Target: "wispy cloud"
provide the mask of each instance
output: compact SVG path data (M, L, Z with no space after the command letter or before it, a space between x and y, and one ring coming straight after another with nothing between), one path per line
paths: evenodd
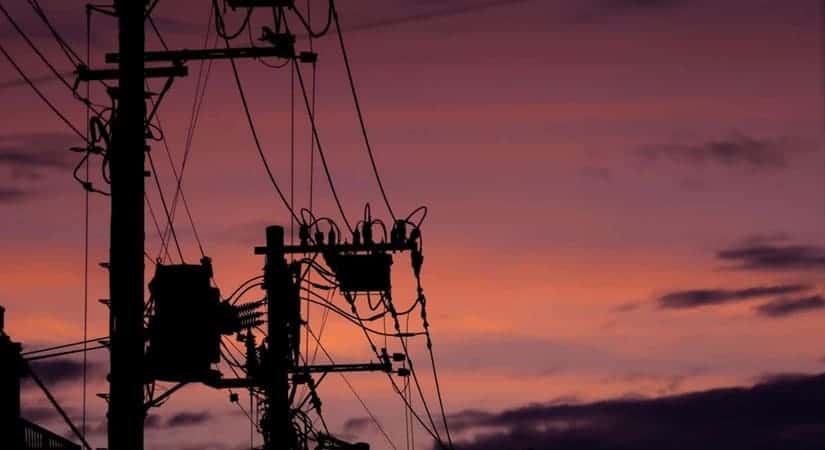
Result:
M598 181L602 181L604 182L609 181L613 178L613 174L611 170L607 167L595 166L585 166L579 170L580 175L586 178Z
M635 302L625 302L611 309L614 312L623 313L633 311L639 309L640 304Z
M660 14L668 12L692 2L689 0L594 0L589 2L577 2L585 5L578 5L581 9L572 22L581 23L597 22L618 16Z
M773 138L756 138L741 134L734 134L725 138L715 139L700 143L682 144L661 144L645 146L639 149L639 153L643 159L650 161L666 161L694 166L715 166L729 168L743 168L751 170L767 171L781 169L788 166L790 156L801 148L799 144L795 139L785 137Z
M771 318L781 318L793 315L825 309L825 299L820 295L814 295L800 298L787 298L777 299L767 303L758 306L756 310L760 315Z
M15 78L13 79L7 79L0 82L0 91L7 89L16 88L27 86L27 82L23 79ZM52 74L47 75L29 76L31 82L36 85L41 85L47 83L52 83L59 80ZM62 74L66 77L72 77L74 72L68 71Z
M22 200L29 195L29 192L17 188L11 187L0 187L0 204L9 203L16 203Z
M164 418L156 414L151 414L147 416L144 422L144 427L152 429L165 429L200 425L211 421L216 417L208 411L198 411L196 412L178 412L168 417Z
M54 133L46 132L42 133L14 134L0 136L0 168L7 169L13 179L26 178L39 178L45 170L71 167L77 156L69 151L69 147L80 144L75 136L63 133Z
M365 31L419 22L423 22L436 19L471 13L493 8L514 5L514 4L532 2L537 0L488 0L478 2L460 5L456 5L432 11L423 12L383 19L376 20L350 26L345 23L342 25L345 31L349 32L360 31Z
M691 2L685 0L601 0L596 5L606 11L620 12L658 10L666 8L670 8L686 4Z
M752 270L796 270L819 269L825 267L825 248L811 245L784 245L762 244L740 246L720 251L716 254L719 260L737 264L732 268Z
M775 295L782 295L802 292L811 289L811 286L798 284L790 285L762 286L735 290L721 289L702 289L679 291L666 294L657 299L660 308L671 309L682 309L695 308L748 300Z
M168 428L197 425L210 421L213 417L212 414L207 411L203 411L199 412L184 412L175 414L168 418L165 423L165 427Z
M68 148L81 144L75 136L63 133L45 132L37 133L0 135L0 178L4 180L0 184L0 204L15 204L26 200L43 187L41 183L35 183L52 171L60 170L68 172L77 158L77 154L70 152Z
M82 361L65 358L56 358L54 359L46 359L30 363L32 369L37 376L41 378L46 385L50 387L60 386L73 383L81 380L84 372L84 366ZM87 377L96 377L102 375L105 370L104 364L97 361L88 361L86 368L86 373Z

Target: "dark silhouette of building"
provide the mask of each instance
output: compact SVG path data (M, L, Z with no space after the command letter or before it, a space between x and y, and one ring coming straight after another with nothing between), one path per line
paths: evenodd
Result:
M14 341L4 332L4 317L5 309L0 305L0 448L12 450L80 450L80 446L50 431L20 417L21 411L20 395L21 391L21 379L26 373L26 363L21 355L22 345Z

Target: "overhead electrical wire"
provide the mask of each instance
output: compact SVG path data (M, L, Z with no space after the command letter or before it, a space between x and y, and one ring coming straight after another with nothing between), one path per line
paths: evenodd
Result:
M276 180L265 155L253 121L241 80L234 57L229 59L236 84L251 133L257 150L269 179L281 201L295 220L300 223L300 219L292 208L288 200L281 189ZM228 40L226 44L229 49Z
M168 162L176 182L176 187L172 202L172 206L169 215L169 222L167 226L170 234L173 232L174 221L178 197L183 202L184 209L192 229L193 235L202 257L205 257L205 251L195 222L182 188L182 181L183 173L189 153L190 145L186 146L180 174L174 164L168 142L164 135L161 140L167 157ZM148 120L150 121L154 114L159 130L163 130L158 111L162 96L156 101L149 100L153 103L153 108ZM147 14L147 17L155 34L163 47L168 50L168 48L159 29L156 25L151 15ZM168 245L168 238L165 233L162 237L162 249ZM164 87L164 92L167 90L171 83L172 78L169 79ZM198 82L202 73L203 61L200 68ZM206 40L208 40L209 23L208 22Z
M290 206L294 211L295 207L295 131L295 75L293 70L290 79ZM290 243L294 245L295 231L297 224L294 217L290 217ZM297 64L293 59L292 64Z
M91 446L87 442L83 433L80 432L63 409L47 387L28 362L24 362L24 366L30 376L35 383L41 390L75 436L79 439L86 450L92 450Z
M424 430L430 434L443 449L448 450L440 436L436 427L433 419L426 405L426 401L424 398L422 392L421 397L425 407L425 411L433 428L431 429L414 409L411 404L401 391L391 374L387 374L392 387L401 398L405 405L416 419ZM380 355L375 344L369 334L361 327L364 334L372 349L376 356L380 358ZM354 300L348 300L353 310L353 314L357 317L358 315ZM409 353L405 351L408 361L410 360Z
M158 260L162 260L162 257L165 257L167 261L171 261L171 257L169 253L168 247L164 245L164 240L163 233L160 227L158 220L148 196L148 194L144 191L144 200L148 209L150 217L158 235L158 237L161 242L159 247L159 251L155 259ZM150 256L149 260L154 261Z
M348 54L344 41L343 34L334 0L330 0L330 13L332 20L334 20L336 32L340 46L345 66L350 88L360 127L369 158L374 176L385 204L390 214L394 221L397 219L389 200L380 175L379 173L367 130L365 121L360 104Z
M151 152L146 152L147 158L149 161L153 179L154 179L167 221L171 230L173 240L175 244L178 255L182 263L184 262L184 258L177 236L166 200L159 180L159 176L152 158Z
M111 347L107 344L101 344L101 345L90 347L64 351L51 353L34 355L35 356L23 357L27 361L33 361L58 357L81 353L89 351L101 349L105 349Z
M217 0L213 0L212 2L215 13L216 32L224 39L228 41L237 38L246 28L249 24L252 14L253 8L248 8L245 16L237 31L230 33L226 33L224 18L220 11L220 7Z
M193 216L190 209L183 190L175 191L180 193L180 199L184 207L185 212L191 227L193 235L200 253L202 257L206 256L205 250ZM179 181L181 177L176 169L172 158L171 151L168 144L168 140L164 138L162 142L169 165L177 184L180 185ZM175 206L174 202L170 214L171 221L174 221ZM160 128L160 118L158 115L156 119Z
M376 426L390 446L395 450L398 448L375 416L344 373L337 372L361 405L372 421ZM309 335L315 340L317 345L325 355L331 364L335 364L335 361L329 352L325 348L320 340L311 329L307 323Z
M426 302L421 285L420 273L416 271L415 275L419 297L418 303L421 305L421 317L426 339L426 346L431 364L435 386L443 423L451 450L453 446L451 434L447 419L446 411L442 394L433 348L433 343L431 334L429 330L429 324L426 313Z
M307 37L310 39L323 37L329 30L333 21L333 14L334 9L332 0L331 2L330 0L327 15L326 24L322 27L321 31L315 31L312 29L311 18L309 1L307 5L307 18L304 18L303 16L297 8L292 8L292 10L303 26L307 33Z
M12 66L29 86L34 90L37 95L52 111L62 121L80 138L85 141L86 136L53 104L31 80L2 45L0 43L0 51Z
M334 184L332 177L321 143L315 122L315 117L313 112L311 106L302 74L299 65L295 63L294 70L297 75L307 113L312 124L312 133L315 140L318 151L330 190L334 199L340 214L349 231L353 232L353 228L349 222Z
M316 92L316 67L313 63L312 98L310 101L301 71L297 64L293 62L292 87L292 93L290 102L292 110L290 156L291 175L290 182L290 200L287 202L286 198L276 181L263 152L261 144L257 134L242 85L239 73L234 59L230 59L233 71L246 116L259 154L262 160L267 173L280 198L292 215L293 225L293 231L295 223L304 223L295 213L295 180L294 167L295 163L294 146L294 81L296 76L298 77L307 112L310 117L312 132L312 139L310 139L310 209L312 208L313 192L312 187L314 171L314 147L317 143L319 153L331 192L341 215L349 230L353 231L346 215L332 179L331 172L327 163L319 137L317 129L315 104ZM174 240L182 262L183 260L183 255L173 227L174 211L177 204L177 199L179 194L189 215L199 246L203 255L203 248L197 236L197 232L193 221L181 189L181 181L192 137L203 101L206 82L204 81L203 86L203 90L196 86L196 95L192 110L192 116L190 120L190 128L187 134L187 146L182 165L180 174L178 174L173 163L167 142L163 139L162 132L158 140L163 140L167 153L168 158L177 182L177 187L172 205L171 213L166 202L157 176L157 172L151 157L151 152L149 155L150 164L164 209L167 217L169 232ZM338 34L339 40L344 56L350 83L351 90L358 114L361 130L365 141L375 177L379 185L383 199L393 219L397 220L386 194L382 181L380 177L369 140L364 119L361 110L348 58L344 44L336 9L334 3L330 0L329 11L329 16L326 26L319 33L311 29L311 17L308 0L307 11L307 15L308 19L306 20L298 13L299 18L307 29L310 36L310 45L312 48L312 38L321 36L327 32L334 19ZM377 330L371 329L362 323L370 318L360 318L354 310L355 315L347 313L333 304L328 298L324 298L320 296L311 289L314 287L320 287L310 283L306 289L311 294L317 296L322 299L321 301L315 300L307 296L305 298L307 302L307 308L309 308L309 304L313 303L323 307L324 314L321 332L326 322L329 310L335 312L358 326L363 330L375 351L375 346L369 337L369 333L382 334ZM421 425L443 446L440 437L434 424L432 416L429 411L420 386L418 386L418 390L423 402L433 428L432 430L428 429L421 418L415 411L411 404L411 400L404 399L408 410L410 414L414 415ZM213 0L213 9L215 14L217 34L225 39L228 47L228 40L233 38L231 35L236 33L227 34L225 29L225 25L218 9L217 1ZM415 333L402 333L397 325L396 327L396 334L392 335L386 332L382 335L400 338L404 344L407 338L411 336L424 335L426 331L428 341L428 345L431 350L431 342L428 331L425 327L425 332ZM320 349L324 352L334 365L334 362L320 341L320 336L316 336L310 329L307 322L307 334L311 334L316 341L315 353ZM235 302L246 292L258 284L244 286L243 285L236 290L230 298L235 297ZM307 435L314 432L313 423L303 416L296 416L296 419L303 420ZM166 46L160 33L151 16L148 19L152 27L158 35L158 37L164 47ZM251 8L247 14L241 27L237 34L238 35L248 26L251 15ZM366 410L366 406L358 394L342 373L341 375L355 394ZM376 419L376 424L385 436L392 447L397 448L384 431L380 424ZM234 361L236 366L241 367L240 363L234 357L231 351L226 348L228 354ZM438 394L441 405L446 427L446 419L441 398L440 388L438 388ZM318 416L322 422L325 430L326 424L320 410L318 410ZM433 369L435 374L435 361L431 351L430 352L431 361L433 365ZM410 360L410 369L415 379L415 373L412 367L412 361ZM4 49L3 52L13 65L15 65ZM206 77L208 80L209 69L211 68L211 64L207 66ZM418 303L413 303L412 307L404 314L408 314ZM376 220L369 223L378 223L383 226L382 222ZM198 82L200 85L200 77L203 67L202 63ZM152 8L157 4L157 0L149 7ZM393 385L398 393L399 391L393 380ZM405 390L409 391L409 383L405 386ZM159 119L157 130L161 131ZM42 99L49 103L47 99L41 95ZM156 228L160 229L155 218ZM208 41L209 33L208 29L206 39ZM331 291L330 296L334 291L334 284ZM232 369L234 365L227 361ZM57 356L51 354L43 357ZM247 415L252 422L251 414ZM26 81L34 87L30 80ZM371 412L367 409L371 416L375 419ZM405 222L409 222L409 215ZM377 310L380 306L377 306L373 309ZM225 347L225 342L220 342ZM394 317L397 324L397 316ZM405 432L407 432L407 428L405 424ZM225 359L227 357L221 352ZM448 436L449 439L449 430L447 430ZM18 70L23 76L22 71ZM340 231L337 235L341 236ZM317 266L316 270L321 268ZM417 378L415 383L418 384ZM251 389L249 394L252 395ZM72 125L66 121L70 126ZM409 322L409 315L407 319ZM450 445L452 448L452 441ZM240 352L236 347L235 349Z
M359 323L357 319L346 313L333 305L328 304L324 302L312 299L308 297L302 297L303 300L309 301L309 302L326 308L352 323L364 329L364 331L380 336L392 337L396 338L403 337L408 337L423 336L423 332L401 333L387 333L371 328Z
M45 24L63 52L69 61L75 66L84 64L84 61L80 57L65 40L56 29L37 0L27 0L34 10L36 14L43 22Z
M73 93L76 98L87 106L93 109L96 115L101 114L91 103L87 92L86 98L80 97L72 85L66 80L64 76L51 62L34 43L30 38L13 18L7 9L0 2L0 10L18 34L26 43L38 57L48 68L57 80Z
M25 358L35 354L51 352L71 347L79 346L88 343L104 341L110 338L108 336L99 337L91 339L87 339L80 341L39 349L23 352L21 355Z

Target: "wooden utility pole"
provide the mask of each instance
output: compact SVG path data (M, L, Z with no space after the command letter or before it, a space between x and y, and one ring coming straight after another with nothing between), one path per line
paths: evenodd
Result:
M297 450L297 441L291 418L291 403L289 395L289 372L296 366L293 357L296 323L300 318L295 308L299 306L296 287L285 258L284 249L284 228L280 226L271 226L266 228L266 261L264 281L264 287L266 291L268 313L267 322L268 326L266 339L267 349L263 363L264 387L267 400L265 416L262 425L264 436L264 450Z
M144 95L144 0L114 0L119 26L119 83L114 93L117 103L110 160L111 190L110 280L111 320L111 346L110 399L108 417L108 450L143 450L144 328L143 316L144 298L144 155L146 142L144 121L146 110Z

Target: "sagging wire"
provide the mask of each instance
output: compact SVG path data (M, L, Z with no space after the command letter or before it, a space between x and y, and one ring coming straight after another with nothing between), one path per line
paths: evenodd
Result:
M429 433L444 450L449 450L443 443L431 415L428 414L432 427L431 429L413 408L410 401L406 398L398 386L391 374L387 373L388 378L395 392L400 396L406 407L413 415L423 429ZM363 332L375 355L380 358L380 354L374 342L368 333L362 328ZM350 295L347 299L350 303L354 315L358 318L358 314L354 299ZM409 354L406 358L409 359Z
M344 373L339 372L339 375L359 402L365 411L381 433L390 446L395 450L398 448L384 429L380 422L372 412ZM331 364L335 364L335 361L331 355L323 345L320 339L311 329L307 323L308 334L315 340L317 345L327 358Z
M87 450L93 450L86 440L84 434L80 432L63 409L47 387L36 373L28 362L24 360L23 365L33 380L41 390L72 432L81 442L86 449Z
M389 200L379 172L372 147L369 138L363 113L360 104L347 50L344 41L343 34L334 0L330 0L330 18L334 20L337 35L345 65L347 75L354 104L357 114L362 134L368 154L374 176L385 204L391 216L395 222L397 219Z
M330 189L340 214L350 233L352 233L353 229L347 217L334 184L330 170L321 143L317 127L315 123L315 116L309 98L302 73L298 63L293 66L298 79L306 111L312 124L312 132Z
M215 11L215 22L217 35L226 40L232 40L240 36L249 25L253 10L253 8L248 8L243 20L237 31L230 33L226 32L225 24L223 14L227 13L225 4L222 12L219 3L218 5L218 0L212 0L213 7Z
M332 1L329 1L326 23L319 32L312 29L309 1L307 5L307 17L305 18L298 9L293 6L291 9L299 20L307 33L308 37L317 39L327 34L330 29L333 22L334 12L334 6Z

